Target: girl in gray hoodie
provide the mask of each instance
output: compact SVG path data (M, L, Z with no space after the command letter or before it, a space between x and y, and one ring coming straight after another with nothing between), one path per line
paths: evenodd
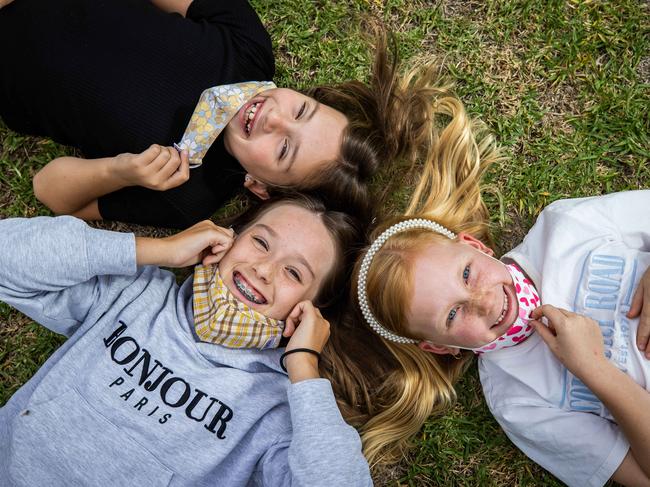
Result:
M358 236L355 226L344 214L326 211L318 202L305 198L270 202L254 215L236 237L232 231L204 221L173 237L154 239L96 229L73 217L0 220L0 299L50 329L70 337L0 411L0 485L187 486L236 485L372 485L357 432L342 420L329 381L318 377L318 355L329 337L329 325L315 305L326 303L341 287L342 270L346 267L345 251ZM179 287L173 274L156 266L180 267L202 262L197 271L212 275L211 282L189 278ZM265 341L256 348L241 349L242 336ZM273 348L284 340L287 348Z

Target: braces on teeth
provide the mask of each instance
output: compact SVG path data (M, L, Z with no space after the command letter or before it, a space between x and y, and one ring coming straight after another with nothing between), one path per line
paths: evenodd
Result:
M258 304L262 304L263 301L258 298L240 279L234 279L235 284L238 289L243 293L246 298Z

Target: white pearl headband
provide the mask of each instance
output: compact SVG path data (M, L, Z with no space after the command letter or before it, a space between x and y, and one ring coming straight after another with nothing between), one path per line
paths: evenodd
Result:
M383 232L373 243L367 252L363 259L358 279L358 300L361 311L366 321L375 332L382 337L393 342L405 344L418 343L418 340L407 338L393 333L382 326L371 313L368 303L366 285L368 269L376 253L386 242L391 237L396 234L406 231L418 228L428 229L445 236L452 240L456 238L455 234L441 225L433 221L421 218L417 218L403 221L393 225Z

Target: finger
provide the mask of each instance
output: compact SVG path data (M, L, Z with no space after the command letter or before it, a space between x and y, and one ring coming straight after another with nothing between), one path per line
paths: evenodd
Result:
M294 322L291 320L287 319L285 322L285 326L282 335L285 337L291 337L295 331L296 327Z
M636 318L641 312L643 306L644 298L644 294L643 285L644 284L640 283L635 292L632 301L630 309L627 314L627 318Z
M203 265L211 265L218 264L221 260L225 254L225 250L224 252L220 252L213 254L208 254L203 257L202 261L201 261Z
M556 336L551 329L547 328L541 321L535 320L530 320L529 323L541 337L545 343L550 346L555 344Z
M169 160L171 156L171 154L167 147L161 147L160 152L147 166L147 168L156 174L162 169Z
M159 169L159 174L164 180L168 180L177 173L182 163L182 160L179 153L175 149L171 148L165 148L169 154L169 158L165 164Z
M137 156L136 157L140 160L148 164L156 158L161 152L162 147L156 144L152 144L151 146Z
M296 322L299 323L303 314L305 302L304 301L297 304L296 304L290 313L287 319L287 320L291 320Z
M535 320L539 320L543 317L547 318L548 321L553 324L554 328L557 330L558 325L560 326L564 323L567 311L563 310L551 305L546 304L537 308L531 313L531 317Z
M650 358L650 347L648 347L650 338L650 310L648 306L647 306L642 309L640 318L638 323L637 334L637 346L640 351L645 351L646 358Z
M546 316L546 313L550 310L558 310L552 305L548 304L544 304L534 309L531 313L531 318L538 320L543 316Z

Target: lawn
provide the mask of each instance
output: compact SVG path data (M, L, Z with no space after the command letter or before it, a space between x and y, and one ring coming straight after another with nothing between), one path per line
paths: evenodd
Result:
M277 83L300 88L314 84L367 78L370 55L363 37L365 21L370 18L380 19L395 33L403 60L437 57L456 81L456 90L471 112L485 121L506 149L508 158L489 172L485 192L492 214L493 233L499 249L504 252L520 241L543 206L557 199L650 187L650 59L649 2L639 0L593 1L455 0L451 1L389 0L324 1L254 0L253 4L272 34L277 60ZM455 407L443 417L430 419L416 439L411 454L395 467L376 470L377 485L563 485L517 451L500 430L483 403L474 366L458 387L459 399ZM34 172L54 157L74 152L51 141L13 133L0 123L0 218L49 214L34 198L30 184ZM0 303L0 404L4 404L63 340ZM408 198L409 187L397 188L387 205L398 209ZM150 228L133 227L138 233L152 233ZM392 177L389 171L379 177L380 182Z

